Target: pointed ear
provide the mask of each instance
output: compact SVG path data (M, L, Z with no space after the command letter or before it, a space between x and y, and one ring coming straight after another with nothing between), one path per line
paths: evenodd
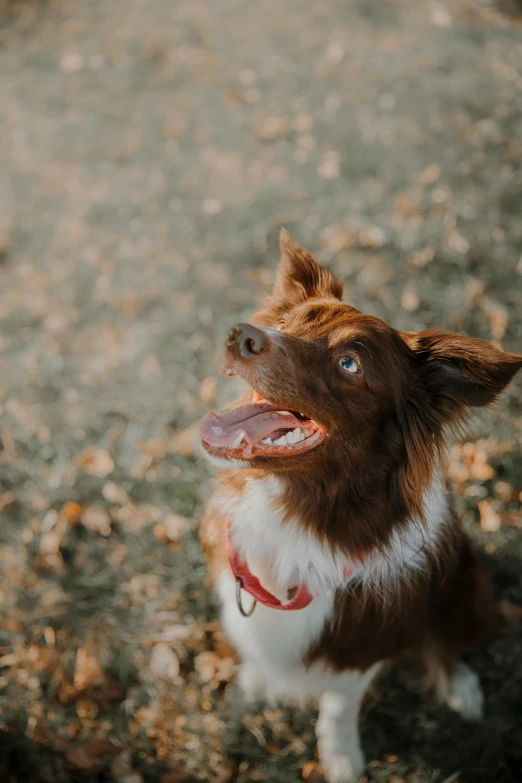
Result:
M485 406L493 402L522 367L522 355L508 353L500 350L484 340L430 329L419 333L402 335L415 354L419 376L432 401L445 423L454 420L468 407Z
M522 355L505 353L484 340L433 330L427 330L419 333L400 333L401 338L411 350L408 359L413 367L413 377L398 399L396 412L406 451L406 460L395 473L396 496L409 514L423 519L424 509L423 490L431 481L434 461L441 450L447 426L457 425L465 419L470 407L485 406L493 402L522 367Z
M301 302L311 297L333 297L341 300L343 291L343 283L332 273L319 264L310 253L305 250L293 240L283 227L280 234L280 242L281 258L272 295L274 299L284 302L287 307Z

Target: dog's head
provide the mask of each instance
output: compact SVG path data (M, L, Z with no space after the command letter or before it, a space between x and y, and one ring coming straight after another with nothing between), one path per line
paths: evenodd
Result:
M430 329L416 334L398 332L376 317L365 315L341 300L343 283L282 231L281 236L281 261L273 291L251 324L238 324L231 329L223 350L223 371L240 376L252 390L249 402L220 417L211 412L204 418L200 431L204 447L209 455L233 461L230 467L242 465L272 471L293 471L316 474L328 467L329 472L387 475L391 493L399 497L405 512L422 514L422 494L433 473L446 428L461 421L470 407L489 405L522 366L522 356L504 352L482 340Z

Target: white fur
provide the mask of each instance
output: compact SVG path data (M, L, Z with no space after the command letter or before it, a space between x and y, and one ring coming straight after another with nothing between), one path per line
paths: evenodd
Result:
M365 764L360 745L357 722L361 701L368 686L380 667L380 663L363 674L356 672L332 673L319 664L304 668L302 658L312 641L317 638L333 609L333 592L316 597L310 605L298 611L283 611L270 609L261 604L257 605L252 615L246 619L239 613L235 598L235 581L229 571L223 571L219 581L219 591L223 606L222 621L225 631L237 648L243 660L238 681L248 701L263 698L272 702L278 700L303 705L319 701L320 712L316 730L318 738L319 755L329 783L355 783L363 772Z
M320 712L316 727L319 755L328 783L345 783L358 780L364 770L365 762L360 743L358 727L358 719L361 702L368 687L380 668L378 664L363 673L349 672L334 676L330 675L332 679L331 684L321 683L326 686L320 698Z
M296 611L284 611L271 609L259 603L250 617L246 618L239 613L235 597L235 581L230 571L223 571L219 581L219 592L223 605L222 622L226 632L233 642L243 659L254 662L266 681L271 681L274 692L269 696L277 698L279 694L279 679L283 688L289 671L300 668L302 659L312 641L318 637L333 610L333 593L315 598L307 607ZM249 599L245 593L245 607Z
M355 582L360 582L369 590L379 591L384 597L399 585L401 581L410 579L423 571L427 564L427 552L441 554L441 547L444 543L444 531L449 519L447 496L442 477L436 474L431 486L424 495L425 522L411 519L406 526L394 530L385 548L369 555L358 568L354 570L345 582L346 587Z
M483 705L484 699L480 681L476 673L463 662L458 662L450 677L440 669L438 675L436 690L439 701L447 704L453 710L461 714L463 718L473 721L481 719L483 714Z
M426 566L426 550L433 551L439 543L448 515L446 495L442 481L437 479L425 496L426 523L412 521L404 528L394 531L385 549L371 553L360 563L350 559L346 554L334 551L318 541L312 533L304 530L296 520L283 520L283 514L278 504L282 489L278 477L271 476L261 479L250 479L242 497L230 497L222 502L222 511L231 517L230 530L234 546L246 560L249 554L259 560L264 558L271 563L275 579L283 585L298 581L305 582L313 596L320 596L340 585L347 587L356 582L362 582L367 589L378 590L384 593L393 588L402 580L414 576ZM349 576L345 576L346 569L350 570Z
M221 511L229 517L233 544L245 559L249 556L267 560L272 566L274 578L282 584L305 581L315 598L306 608L296 611L283 611L270 609L258 603L252 615L246 618L239 613L236 603L234 577L228 570L222 572L219 582L219 591L223 606L222 620L225 630L243 658L239 681L248 699L263 697L303 703L319 699L320 711L317 729L319 753L329 783L355 783L364 770L364 758L361 750L357 725L360 703L369 684L379 669L380 663L364 673L348 671L336 675L317 663L307 669L302 665L303 656L320 634L334 609L334 588L360 583L367 589L391 594L401 579L410 578L426 567L426 550L439 545L448 516L443 482L438 478L425 498L426 524L411 522L403 531L393 533L385 549L371 554L361 563L351 561L346 554L329 549L292 519L285 520L278 504L282 485L274 476L261 479L249 479L243 495L225 495L220 498ZM448 684L448 702L468 717L477 712L477 699L471 678L460 671ZM353 569L348 577L343 576L346 567ZM250 599L244 594L245 607Z

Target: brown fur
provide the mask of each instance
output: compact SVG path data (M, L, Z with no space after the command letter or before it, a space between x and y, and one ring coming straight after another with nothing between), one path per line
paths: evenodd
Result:
M439 464L447 430L462 421L470 407L490 404L522 366L522 356L506 353L481 340L431 329L415 334L398 332L375 317L365 315L341 301L342 283L282 232L282 259L272 296L267 299L254 321L271 329L268 351L245 361L225 350L223 359L226 366L241 375L254 390L281 409L299 411L328 427L328 438L316 448L299 456L253 458L250 470L224 472L216 498L242 493L246 478L277 473L284 486L282 505L286 518L296 519L319 539L355 558L377 550L384 551L393 530L424 520L423 497ZM487 580L479 568L470 543L456 521L449 525L443 551L428 553L428 572L412 583L401 584L388 600L356 588L336 595L335 614L307 655L308 663L321 659L334 669L353 668L364 669L377 661L393 657L412 647L425 652L449 669L460 654L485 638L496 627L494 606ZM223 536L224 518L215 501L209 505L202 530L202 541L215 576L227 566ZM340 369L338 359L347 355L355 356L363 372L348 375Z
M452 535L450 560L441 565L434 559L428 572L416 580L399 586L391 601L383 601L382 596L363 594L361 587L337 596L334 616L308 654L307 663L321 660L337 671L349 668L365 670L378 661L396 658L407 650L417 650L428 665L433 658L448 671L462 654L491 637L497 628L497 614L487 578L479 567L469 539L456 527Z

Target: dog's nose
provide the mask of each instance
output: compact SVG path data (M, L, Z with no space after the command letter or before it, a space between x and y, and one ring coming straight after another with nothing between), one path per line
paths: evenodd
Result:
M227 347L236 355L246 359L254 357L264 352L268 347L268 339L264 332L252 325L244 323L240 323L231 328L227 339Z

